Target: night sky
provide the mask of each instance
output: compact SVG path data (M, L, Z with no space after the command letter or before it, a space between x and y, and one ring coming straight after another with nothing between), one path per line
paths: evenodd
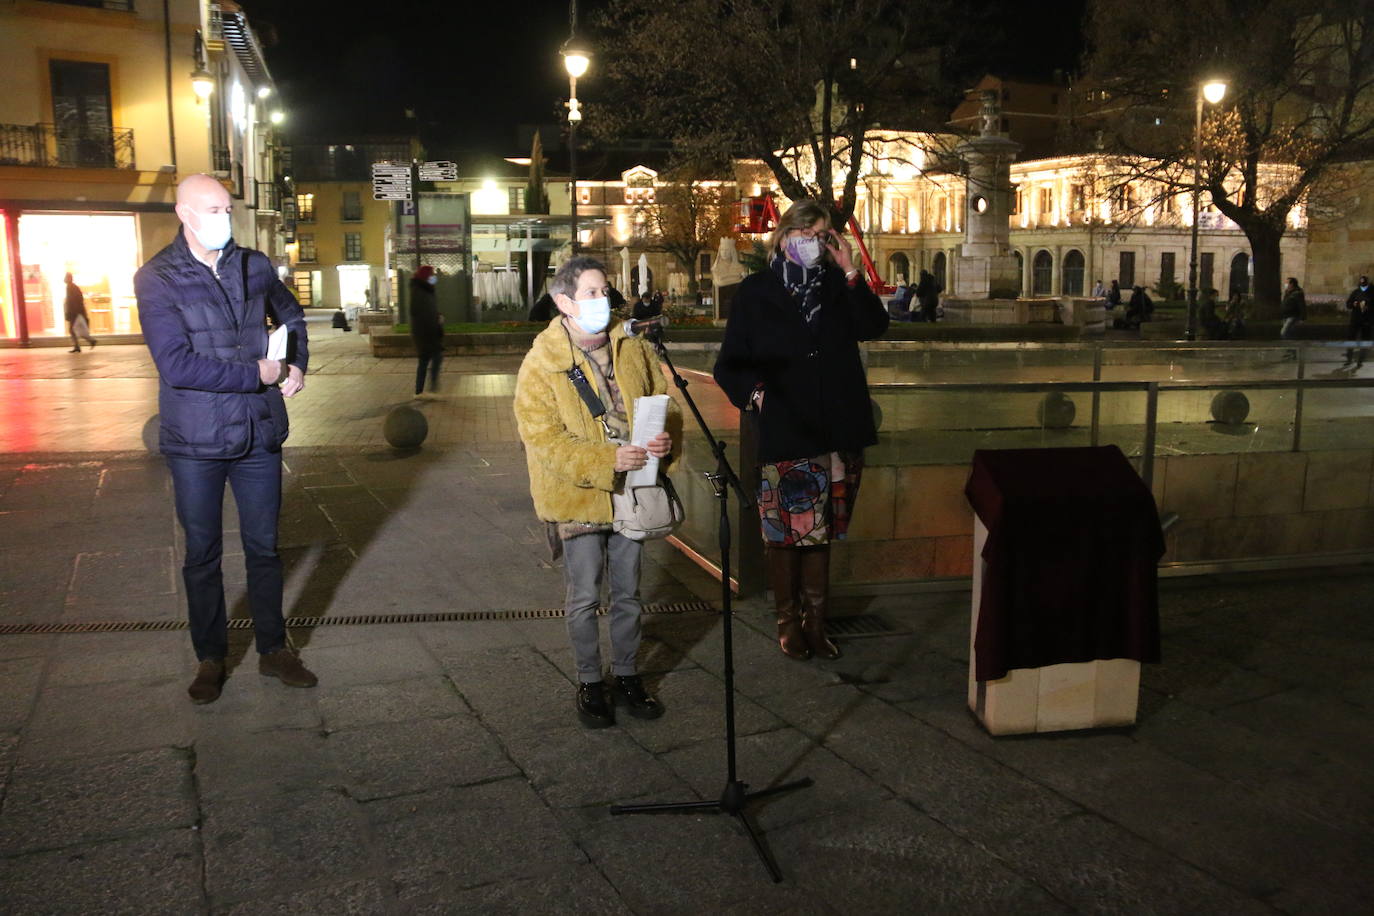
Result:
M283 96L293 139L344 133L391 132L405 129L404 109L416 110L424 140L433 152L481 151L506 155L520 152L516 139L518 125L555 122L558 103L566 96L566 79L557 50L568 34L567 0L517 0L513 2L454 2L450 0L398 0L361 7L332 0L243 0L242 5L265 43L269 65ZM986 70L1030 77L1047 77L1057 68L1074 69L1080 49L1079 29L1086 0L1044 0L1034 5L1034 19L1023 0L971 0L967 8L976 21L977 42L965 56L986 59ZM579 0L579 17L583 24L606 0ZM578 94L590 97L595 91L595 69Z

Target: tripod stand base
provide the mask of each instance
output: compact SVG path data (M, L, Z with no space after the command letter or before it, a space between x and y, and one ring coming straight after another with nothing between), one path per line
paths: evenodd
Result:
M738 780L728 782L718 800L634 805L615 805L610 808L611 815L704 811L730 814L738 820L751 841L757 854L769 872L775 884L782 882L782 874L763 845L760 835L748 818L745 810L751 801L799 789L811 787L815 783L809 777L765 789L749 792L746 784Z

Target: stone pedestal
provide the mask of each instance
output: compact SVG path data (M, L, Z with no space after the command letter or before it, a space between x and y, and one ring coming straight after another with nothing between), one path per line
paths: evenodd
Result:
M981 558L988 534L984 524L974 517L972 616L969 659L968 706L992 736L1133 725L1136 718L1139 692L1140 662L1129 659L1111 659L1010 670L1005 678L987 681L976 680L973 638L976 633L986 564Z
M975 246L964 245L965 252L956 257L956 280L953 293L956 297L974 299L1015 299L1020 285L1020 271L1015 257L1007 254L968 254L967 250Z

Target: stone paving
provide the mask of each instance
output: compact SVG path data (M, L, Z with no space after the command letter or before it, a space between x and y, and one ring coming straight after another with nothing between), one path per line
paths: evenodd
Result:
M1088 913L1364 913L1374 890L1374 669L1373 568L1167 582L1162 597L1165 663L1145 668L1139 722L1133 729L990 739L965 709L969 594L965 591L843 599L837 612L879 614L896 633L846 641L842 660L796 664L777 653L761 601L737 602L735 628L740 776L757 788L809 775L817 784L752 809L786 880L774 886L732 819L709 815L610 817L609 803L714 798L724 785L720 615L703 611L647 614L641 668L669 710L663 719L586 732L572 715L572 664L561 622L518 613L559 605L563 588L530 515L524 465L512 433L456 421L418 453L400 454L366 439L288 447L282 535L291 616L474 612L495 618L460 622L293 627L293 638L322 683L296 692L255 674L248 631L234 630L233 671L220 702L192 707L183 693L194 663L185 630L0 634L0 909L7 913ZM32 427L0 440L0 624L175 622L182 618L178 539L165 469L139 446L142 418L94 409L76 442L64 425ZM325 364L291 411L298 431L352 410L351 430L380 425L380 408L406 398L409 372L361 362L332 374ZM79 374L24 362L47 353L3 354L3 375L16 384L69 388L57 401L103 405L101 391L139 392L138 354L103 356ZM646 552L644 597L655 604L720 599L717 583L660 542ZM424 409L448 411L448 397L489 401L491 415L510 412L499 365L452 360L446 394ZM247 615L231 500L226 515L226 580L233 617Z

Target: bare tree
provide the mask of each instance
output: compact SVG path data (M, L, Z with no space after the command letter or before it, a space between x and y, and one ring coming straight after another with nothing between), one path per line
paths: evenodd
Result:
M1216 76L1228 80L1228 93L1217 108L1206 106L1200 186L1217 209L1245 232L1253 254L1254 293L1259 315L1275 315L1280 299L1280 244L1299 206L1320 195L1329 210L1340 195L1345 163L1374 152L1374 0L1191 0L1187 3L1140 4L1137 0L1094 0L1088 17L1091 42L1085 82L1099 94L1097 117L1089 117L1085 124L1100 135L1121 180L1143 179L1155 202L1192 191L1194 106L1199 84Z
M697 280L698 255L705 250L715 250L721 237L734 238L737 234L734 229L737 215L736 206L737 195L733 188L716 181L705 181L679 175L669 179L655 189L655 202L647 208L649 228L657 243L680 263L687 273L694 291Z
M588 121L603 138L646 136L670 140L682 160L712 163L720 173L728 173L732 158L762 160L788 198L832 201L837 184L842 188L834 207L837 226L852 216L869 146L865 141L877 127L937 129L943 125L951 94L937 79L942 16L951 0L679 0L613 0L599 21L607 78L597 90L604 102L590 107Z

